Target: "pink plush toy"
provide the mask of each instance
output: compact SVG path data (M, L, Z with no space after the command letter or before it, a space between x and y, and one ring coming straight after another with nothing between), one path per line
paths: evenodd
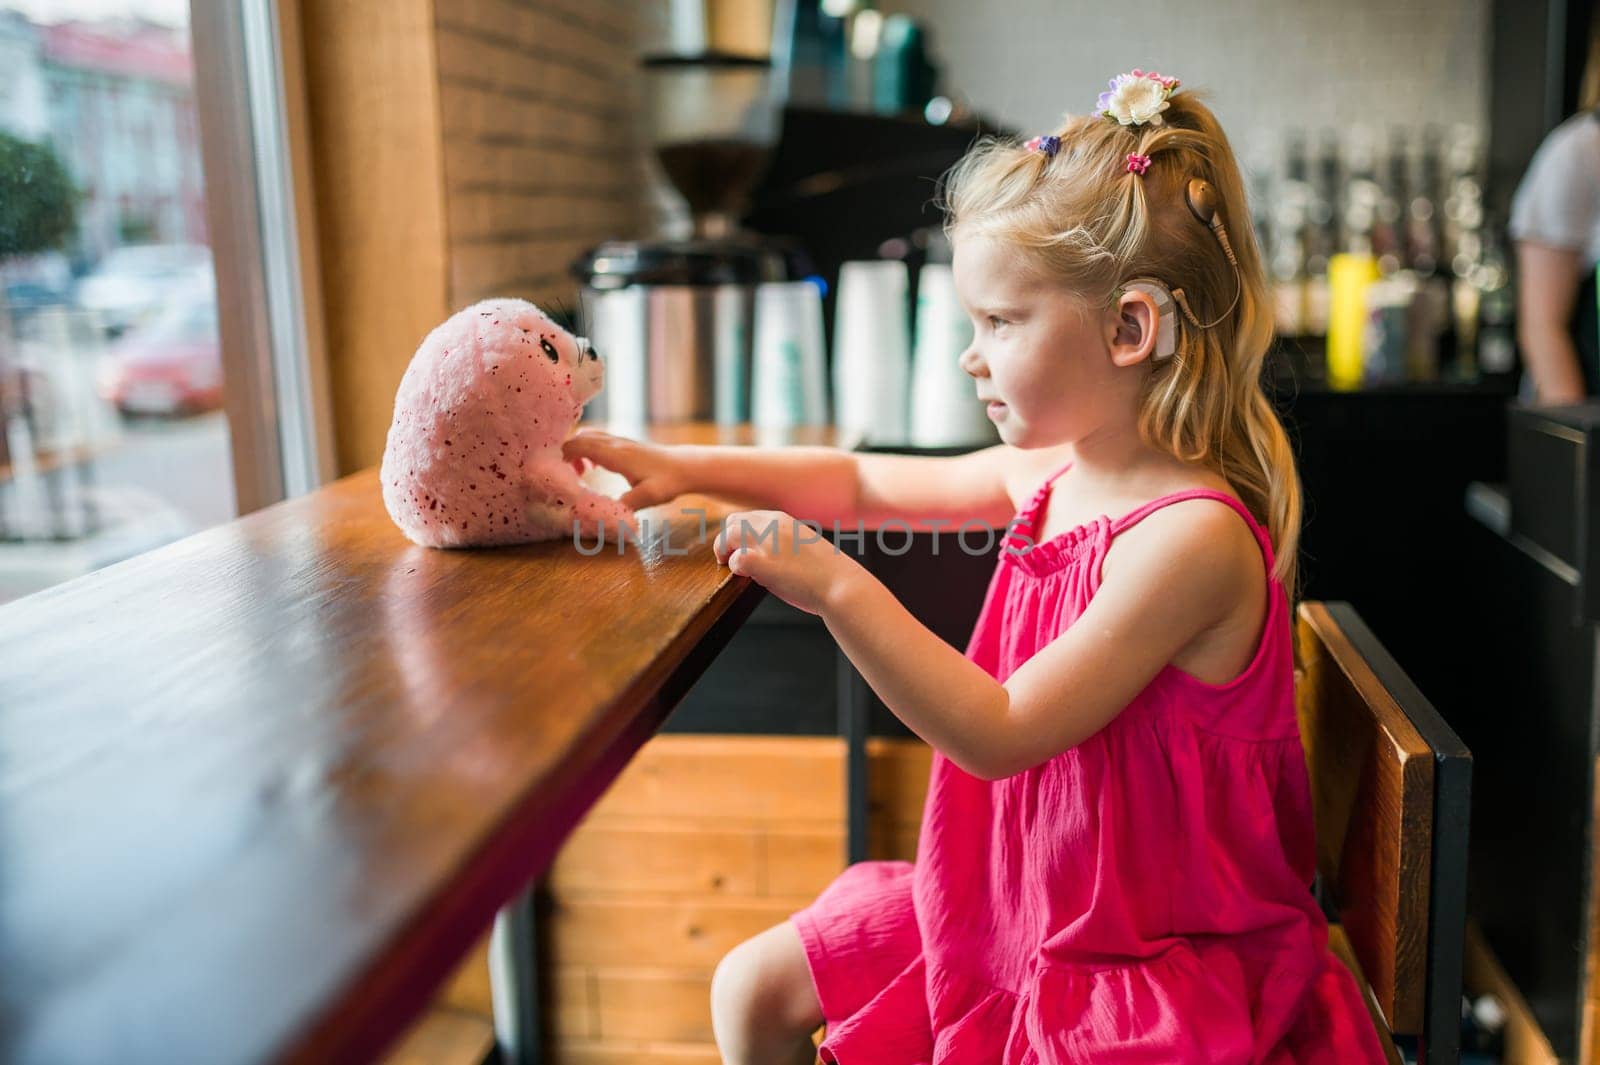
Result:
M624 523L637 533L632 512L616 500L589 490L560 449L576 425L585 403L603 388L603 362L587 343L567 333L530 302L495 298L461 310L431 331L412 358L399 387L381 470L384 501L391 517L409 539L422 546L445 547L508 544L581 535L591 543L600 532L613 541Z

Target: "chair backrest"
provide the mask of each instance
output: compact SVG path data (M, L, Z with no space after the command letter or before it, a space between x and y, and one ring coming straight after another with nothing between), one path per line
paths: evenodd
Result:
M1302 673L1297 684L1297 708L1310 779L1318 846L1318 870L1326 903L1340 921L1385 1023L1394 1034L1419 1036L1427 1063L1450 1062L1459 1057L1459 1020L1471 766L1470 753L1347 603L1305 602L1298 607L1296 635Z

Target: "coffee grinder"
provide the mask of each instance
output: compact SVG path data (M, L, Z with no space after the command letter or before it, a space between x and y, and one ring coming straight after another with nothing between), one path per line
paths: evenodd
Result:
M792 241L740 230L738 222L776 144L782 106L770 54L753 54L748 32L740 50L712 34L701 34L702 51L655 54L640 60L648 98L652 148L662 170L687 203L693 230L686 238L606 242L582 254L571 268L581 287L582 328L607 362L607 387L585 411L585 420L637 426L652 421L707 420L729 425L749 420L749 389L754 293L758 283L806 276L805 256Z

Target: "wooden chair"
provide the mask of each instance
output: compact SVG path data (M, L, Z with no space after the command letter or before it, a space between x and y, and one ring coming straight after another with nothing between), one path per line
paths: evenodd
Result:
M1310 778L1318 845L1318 884L1323 904L1335 921L1330 944L1357 976L1391 1061L1399 1065L1394 1036L1416 1036L1418 1065L1454 1065L1459 1059L1468 830L1472 759L1467 749L1346 602L1305 602L1298 609L1296 636L1302 671L1297 681L1297 707Z

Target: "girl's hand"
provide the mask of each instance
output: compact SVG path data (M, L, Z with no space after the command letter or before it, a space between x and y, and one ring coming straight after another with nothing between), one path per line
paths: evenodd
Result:
M712 547L718 560L736 574L749 577L792 606L812 614L820 614L836 592L860 567L858 562L837 550L818 530L779 510L754 510L729 513Z
M635 440L590 428L581 430L563 443L563 455L581 473L586 471L580 464L586 460L623 476L632 487L619 498L623 505L636 510L662 503L685 493L689 488L682 462L670 447Z

